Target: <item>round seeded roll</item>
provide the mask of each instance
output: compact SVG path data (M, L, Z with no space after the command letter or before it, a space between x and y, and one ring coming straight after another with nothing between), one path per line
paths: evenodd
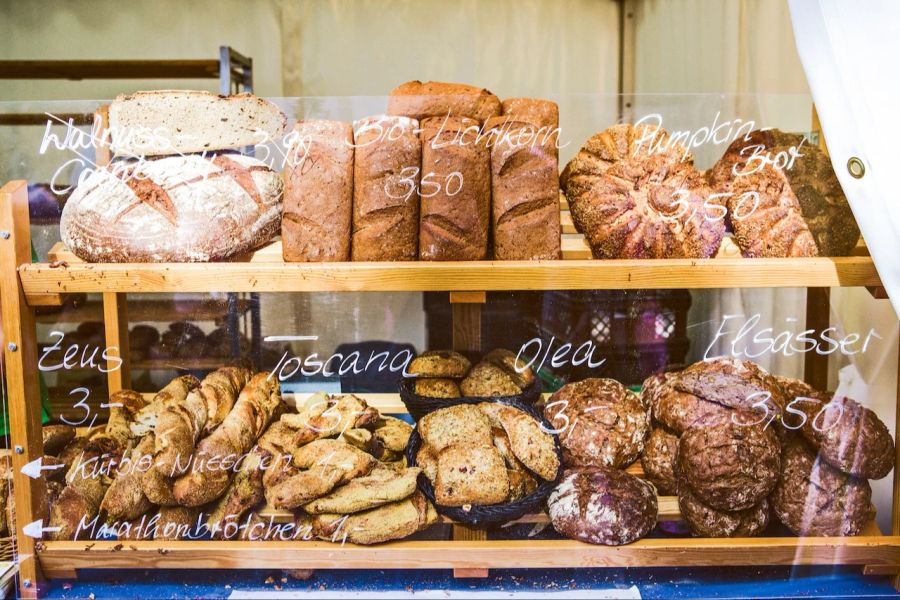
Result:
M761 425L744 425L727 421L712 425L693 427L684 432L679 443L677 462L678 474L700 500L716 509L730 511L747 509L760 503L774 489L780 470L780 445L774 431Z
M576 466L597 466L622 468L636 460L642 451L650 426L650 418L637 395L613 379L591 378L565 385L549 398L544 409L544 416L559 433L565 464Z
M678 489L678 502L682 517L689 527L693 535L699 537L748 537L761 534L768 526L770 515L769 502L765 498L757 505L744 510L734 511L724 511L718 510L704 503L690 490L689 486L683 485Z
M660 494L669 495L675 494L677 489L676 478L674 472L674 463L676 459L679 440L678 436L661 427L657 427L652 430L646 442L641 461L646 478L655 486Z
M470 361L464 356L452 350L429 350L420 354L410 362L407 368L407 374L414 377L437 378L463 378L471 367Z
M614 545L628 544L648 534L656 524L658 513L657 497L652 485L631 474L615 469L594 467L567 470L559 484L548 498L548 512L554 528L560 533L570 538L593 544Z
M771 496L773 512L781 522L797 535L820 536L845 536L858 534L874 515L874 509L871 502L871 488L867 480L852 477L834 468L816 456L815 451L800 439L795 438L784 447L782 460L783 472Z

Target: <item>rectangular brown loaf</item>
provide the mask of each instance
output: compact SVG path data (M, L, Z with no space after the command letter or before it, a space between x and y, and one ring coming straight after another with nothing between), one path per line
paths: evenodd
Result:
M423 82L416 80L401 84L391 91L388 100L388 114L406 116L420 120L430 117L465 117L474 119L482 123L488 119L501 114L501 105L498 97L486 89L464 84L439 82Z
M354 122L355 143L351 256L353 261L414 261L418 253L419 208L418 175L421 164L421 144L418 134L418 121L403 116L374 116Z
M478 137L480 124L472 119L456 117L435 117L422 120L422 168L420 182L420 191L422 198L419 238L419 259L424 260L447 261L481 260L487 257L490 216L490 154L485 137Z
M502 101L502 115L516 121L530 123L539 128L539 134L542 139L546 138L546 149L557 155L560 142L559 117L558 105L554 102L548 100L532 98L509 98Z
M285 180L282 227L283 259L288 262L308 262L345 261L350 259L351 222L353 199L353 171L354 155L352 126L346 122L323 120L304 120L298 122L294 129L296 140L290 148L284 174Z
M506 116L493 119L485 125L490 140L491 156L492 226L494 259L503 260L525 260L556 259L560 257L560 227L558 161L554 139L547 138L536 124L512 120Z

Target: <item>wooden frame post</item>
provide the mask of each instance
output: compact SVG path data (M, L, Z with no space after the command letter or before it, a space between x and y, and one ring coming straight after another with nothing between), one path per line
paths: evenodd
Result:
M452 336L452 345L454 350L463 351L481 351L482 333L481 322L482 306L486 301L486 292L450 292L449 299L451 304ZM456 541L487 541L487 532L483 529L454 522L452 526L452 539ZM489 576L489 570L485 568L457 568L452 571L455 578L482 578Z
M27 305L16 267L31 260L27 183L23 181L13 181L0 188L0 308L2 314L8 418L10 434L16 520L10 524L16 541L20 597L35 598L38 594L38 586L41 576L36 555L36 541L22 532L23 526L41 517L45 503L46 486L43 478L33 479L21 473L22 467L27 463L42 456L41 413L35 320L33 309Z
M103 307L105 340L108 353L121 359L121 365L117 368L112 360L107 361L108 375L108 391L110 395L118 391L131 387L129 338L128 331L127 293L103 292Z

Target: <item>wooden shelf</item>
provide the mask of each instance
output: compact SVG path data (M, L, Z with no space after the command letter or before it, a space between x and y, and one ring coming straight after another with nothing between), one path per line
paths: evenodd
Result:
M378 291L485 291L563 289L633 289L880 286L880 279L870 256L823 258L748 259L734 256L727 243L716 259L592 260L582 237L563 234L563 260L531 261L417 262L385 263L283 263L281 253L281 242L277 241L238 260L213 265L202 263L163 263L119 264L85 263L60 246L53 249L55 260L65 260L65 266L52 266L48 263L25 264L18 268L26 297L39 299L49 294L75 292L202 292L225 291L249 292Z
M214 79L219 77L220 60L214 59L186 60L177 59L173 60L8 60L0 61L0 79L63 79L72 80L95 79Z
M152 322L165 323L183 320L198 321L214 321L227 316L227 300L173 300L128 300L129 319L131 323L144 322ZM103 302L91 300L76 306L66 305L60 311L39 313L36 317L37 323L78 323L103 320ZM247 312L250 307L250 301L246 299L237 299L237 308L239 315Z
M664 566L780 565L853 564L891 567L900 564L900 536L858 536L846 538L796 538L792 537L708 539L696 538L643 539L629 545L614 547L592 545L570 540L460 541L399 541L368 547L317 541L253 542L184 541L180 542L48 542L41 544L38 552L44 572L48 577L71 577L78 568L140 569L159 568L184 569L234 568L332 569L485 568L542 568Z

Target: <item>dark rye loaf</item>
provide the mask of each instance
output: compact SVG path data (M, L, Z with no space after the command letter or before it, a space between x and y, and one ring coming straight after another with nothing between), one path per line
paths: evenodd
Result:
M500 114L501 107L499 98L486 89L464 84L413 80L402 84L393 89L389 95L387 113L391 115L400 115L420 120L430 117L445 117L470 118L482 123Z
M283 257L286 262L348 261L350 257L351 223L353 196L353 131L350 123L322 120L302 120L295 125L296 141L290 148L284 173L285 187L282 226Z

